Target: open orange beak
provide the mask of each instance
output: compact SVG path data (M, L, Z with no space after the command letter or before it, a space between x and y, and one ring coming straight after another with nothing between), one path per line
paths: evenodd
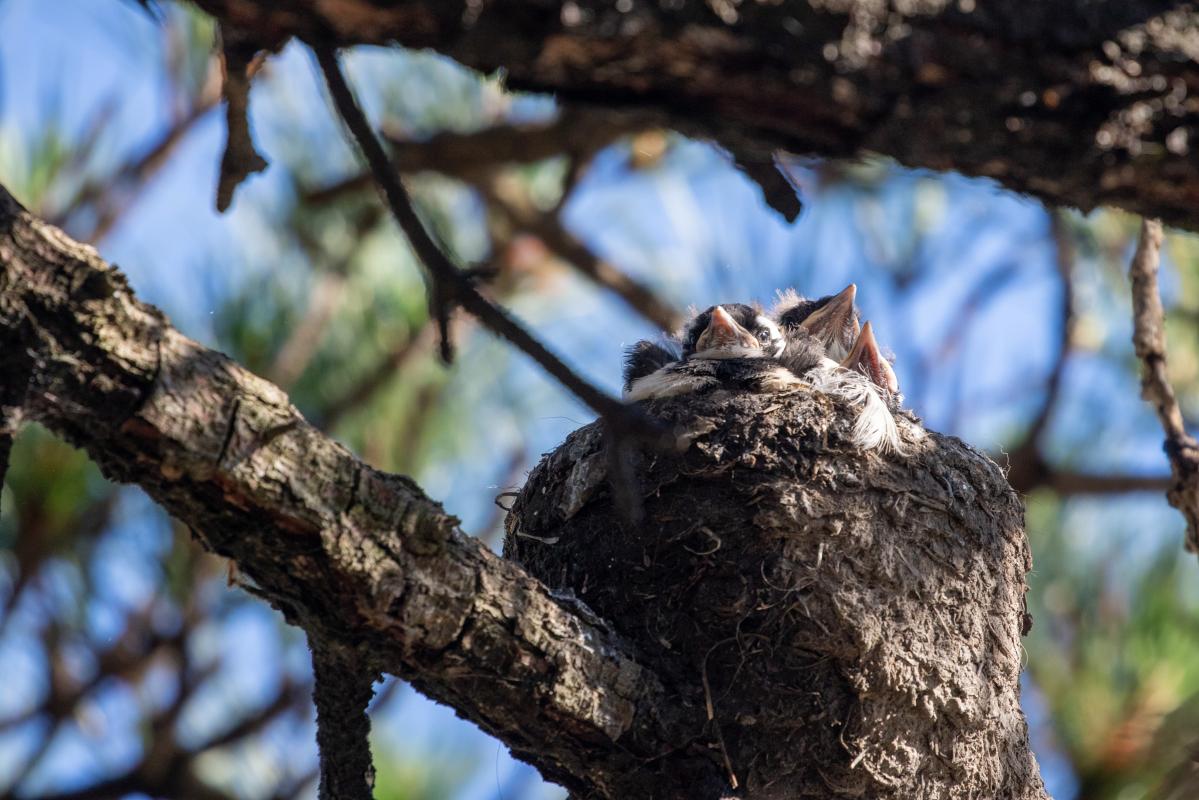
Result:
M721 306L717 306L713 309L711 320L706 328L697 339L695 348L696 352L731 349L740 347L753 348L760 346L755 337L747 330L741 326Z
M854 305L856 298L856 284L852 283L828 301L825 305L808 316L800 325L816 338L828 342L830 334L835 335L839 333L848 321L852 320ZM854 324L855 329L854 334L858 335L856 320Z
M845 368L854 369L866 375L878 386L893 394L897 394L899 390L898 381L890 364L882 354L872 331L871 322L865 322L850 352L840 364Z

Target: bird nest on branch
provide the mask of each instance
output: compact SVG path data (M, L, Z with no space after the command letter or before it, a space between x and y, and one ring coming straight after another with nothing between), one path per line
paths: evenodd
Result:
M631 470L645 511L639 524L623 522L608 480L610 442L599 422L579 429L534 469L508 516L505 551L554 590L575 595L627 638L706 725L679 747L706 748L722 766L737 797L1045 797L1019 704L1020 638L1026 628L1025 575L1031 565L1020 502L993 461L959 440L901 425L907 453L867 451L852 445L853 411L819 392L803 389L780 395L720 391L646 403L646 411L677 431L684 446L672 453L646 450L633 453Z

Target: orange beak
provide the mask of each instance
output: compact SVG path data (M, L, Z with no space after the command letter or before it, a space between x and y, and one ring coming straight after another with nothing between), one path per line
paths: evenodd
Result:
M720 306L715 306L709 324L697 340L695 350L699 352L711 350L730 349L737 347L759 347L758 342L751 333L737 323L735 319Z
M898 381L890 364L882 354L872 331L871 323L867 322L862 328L850 352L841 363L843 367L856 370L867 376L878 386L894 394L899 392Z
M816 338L828 341L828 334L834 334L842 329L846 322L851 319L856 298L856 284L852 283L832 298L822 307L808 316L800 325Z

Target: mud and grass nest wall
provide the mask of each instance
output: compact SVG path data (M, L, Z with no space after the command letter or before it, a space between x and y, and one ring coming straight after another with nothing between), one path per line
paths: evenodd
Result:
M738 797L1046 798L1031 752L1018 692L1025 614L1025 576L1031 565L1020 502L993 461L959 440L930 433L917 442L906 427L907 455L860 453L848 443L849 412L819 394L800 392L787 396L723 394L653 402L646 410L675 427L685 443L678 453L640 452L631 455L645 520L637 527L622 522L609 487L605 433L598 423L580 428L534 469L507 519L506 553L554 589L573 593L635 645L683 703L711 720L679 746L706 749L738 780Z

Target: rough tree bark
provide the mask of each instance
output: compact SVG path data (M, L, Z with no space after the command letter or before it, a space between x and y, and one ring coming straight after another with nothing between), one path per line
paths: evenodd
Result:
M730 782L748 798L1045 798L1018 698L1026 571L1031 567L1021 504L995 463L955 438L930 435L905 456L866 455L847 442L848 413L817 392L799 392L791 396L724 394L655 403L652 413L683 431L690 445L681 455L642 454L635 469L644 494L644 525L620 525L605 478L604 434L597 423L575 432L534 470L509 515L505 552L556 591L573 591L649 658L682 703L703 708L711 721L701 742L721 755Z
M0 340L33 356L34 367L23 405L25 414L88 452L108 478L139 485L214 551L232 560L246 588L267 600L307 633L314 651L327 644L363 654L362 672L396 674L502 740L549 778L574 790L609 797L649 796L632 788L633 781L718 781L719 772L708 754L687 747L703 722L675 703L653 671L604 621L550 590L458 529L458 522L405 477L378 473L309 425L278 388L180 334L157 309L136 300L122 276L94 252L33 217L0 186ZM0 386L26 374L0 371Z
M1199 222L1199 10L1164 0L908 0L793 0L770 2L632 0L626 4L580 0L499 0L475 2L348 0L194 0L198 5L269 49L293 35L312 43L387 43L432 48L480 71L503 70L511 87L553 93L564 101L640 109L687 133L713 138L733 150L741 163L762 163L774 149L843 157L871 151L891 156L907 165L993 178L1008 188L1086 210L1106 203L1198 231Z

